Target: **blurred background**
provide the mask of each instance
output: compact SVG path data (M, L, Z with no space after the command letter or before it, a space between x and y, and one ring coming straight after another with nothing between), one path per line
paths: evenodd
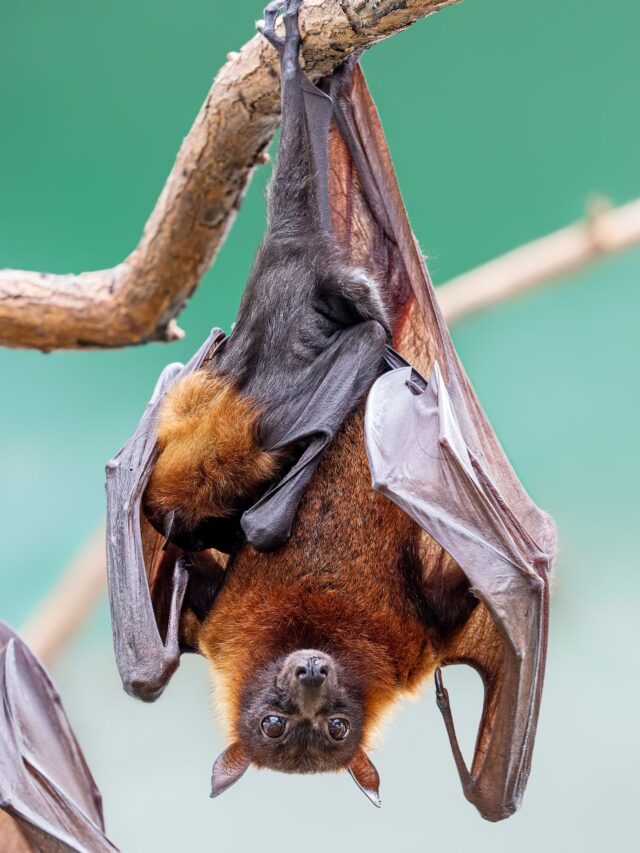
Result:
M455 344L511 460L534 499L557 518L560 540L547 679L531 778L522 811L502 825L486 824L463 798L431 687L398 711L374 757L381 774L384 808L377 812L346 776L298 777L251 772L221 802L208 799L210 765L223 745L213 712L207 669L202 659L186 658L160 703L148 707L124 695L115 668L105 601L52 670L65 706L104 796L108 834L125 851L171 851L184 844L274 852L302 841L308 851L360 849L510 851L632 849L637 834L639 557L638 332L640 250L605 259L567 280L464 320L453 327ZM518 4L506 0L465 0L375 47L364 57L364 69L382 118L414 230L438 283L581 217L590 194L602 193L616 205L640 196L640 122L638 101L640 8L633 0L546 0ZM222 3L209 0L111 0L27 0L0 8L0 266L62 272L110 267L134 247L181 143L226 53L245 43L262 12L260 0ZM0 616L19 629L104 513L103 465L130 434L165 363L188 358L214 324L229 330L264 222L263 191L270 167L259 170L226 245L179 321L188 334L184 342L101 353L42 353L0 350ZM472 672L457 669L446 677L466 753L471 753L481 702L480 682ZM309 834L309 814L320 817Z

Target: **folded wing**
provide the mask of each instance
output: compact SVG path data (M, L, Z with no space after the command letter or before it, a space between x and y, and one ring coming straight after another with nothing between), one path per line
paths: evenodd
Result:
M520 803L529 772L543 682L548 620L548 576L556 553L554 521L531 501L510 465L460 363L438 305L426 266L409 225L379 119L360 70L347 65L340 93L341 139L335 135L331 195L335 226L352 258L386 281L387 296L395 312L394 345L421 370L428 384L413 382L410 368L401 367L377 379L367 401L365 434L374 487L396 502L443 548L451 554L468 579L472 591L481 602L463 626L443 642L440 664L469 663L481 673L485 686L485 702L473 762L469 771L462 759L440 670L436 673L437 700L444 717L465 794L489 821L510 816ZM432 567L423 565L425 583Z

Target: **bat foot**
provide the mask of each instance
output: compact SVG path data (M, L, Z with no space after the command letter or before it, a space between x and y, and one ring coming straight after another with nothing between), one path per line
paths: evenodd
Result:
M281 55L285 42L284 38L276 34L275 27L276 21L279 13L286 5L286 0L276 0L267 5L264 10L264 20L256 22L256 28Z
M265 7L264 12L264 20L258 21L256 25L257 30L267 39L278 52L281 56L285 46L285 39L277 34L275 30L276 22L279 13L284 9L285 28L287 36L291 37L292 29L291 24L293 24L297 34L297 19L302 0L275 0Z

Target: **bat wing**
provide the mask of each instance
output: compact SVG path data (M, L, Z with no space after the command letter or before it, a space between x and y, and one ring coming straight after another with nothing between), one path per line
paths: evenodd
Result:
M277 449L300 444L306 448L290 470L255 504L242 516L242 526L249 542L258 550L267 551L283 545L290 536L292 525L301 499L319 463L323 451L332 440L354 407L354 401L360 400L367 391L376 372L376 361L382 362L380 355L385 346L386 333L383 327L374 320L352 326L340 335L334 343L323 355L324 364L319 370L322 380L308 398L300 401L298 413L290 423L277 423L272 434L267 437L269 448Z
M5 835L12 838L17 850L59 851L63 850L101 853L117 850L105 836L101 797L70 726L58 695L45 671L28 647L4 623L0 622L0 730L2 734L2 748L0 752L0 807L11 818L11 822L2 824L4 849ZM24 840L23 846L18 846L20 840Z
M162 400L171 384L207 363L224 339L224 332L215 328L187 365L169 364L160 376L152 397L134 433L114 459L107 464L107 555L108 581L114 643L118 667L126 692L149 702L158 698L179 664L180 650L178 636L180 615L188 581L188 573L179 551L171 547L163 550L164 540L144 517L141 502L156 456L155 420Z
M547 579L550 557L533 539L509 507L477 455L465 441L455 407L437 363L422 394L407 385L411 368L402 368L384 375L373 387L367 404L365 431L374 487L397 503L453 557L468 579L472 593L484 604L502 639L501 653L495 654L496 644L474 632L470 642L462 643L460 635L444 649L441 664L464 662L474 665L481 672L487 693L478 743L470 774L464 764L455 735L447 696L439 670L436 675L437 701L443 713L465 794L487 818L496 820L510 815L519 806L528 775L542 687L547 631Z
M472 768L468 771L460 753L440 669L436 673L437 700L444 717L465 794L488 820L500 820L518 808L528 776L543 682L548 620L548 576L555 553L555 527L550 517L535 506L516 477L480 405L454 349L423 259L409 225L380 123L360 69L348 62L335 77L336 124L332 135L330 185L334 231L351 257L385 282L386 297L394 312L394 345L408 356L429 382L416 382L410 367L399 367L377 379L368 397L365 421L365 435L374 487L396 502L457 561L480 603L464 626L443 643L441 665L466 662L481 672L485 686L485 701ZM423 567L426 580L430 566Z

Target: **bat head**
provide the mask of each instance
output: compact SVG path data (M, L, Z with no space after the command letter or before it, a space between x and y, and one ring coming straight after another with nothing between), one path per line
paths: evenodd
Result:
M212 782L212 796L217 796L237 781L250 764L291 773L314 773L348 769L355 781L374 804L379 805L379 780L377 772L362 748L363 728L364 723L360 681L330 655L313 649L303 649L291 653L270 664L257 673L245 689L236 726L236 740L214 763Z
M170 388L159 410L156 426L156 443L158 454L144 497L145 511L158 529L171 528L172 536L188 533L206 519L224 519L234 514L247 501L251 501L274 475L280 462L276 455L262 450L257 435L260 412L256 404L240 392L229 382L208 368L203 368L185 377Z

